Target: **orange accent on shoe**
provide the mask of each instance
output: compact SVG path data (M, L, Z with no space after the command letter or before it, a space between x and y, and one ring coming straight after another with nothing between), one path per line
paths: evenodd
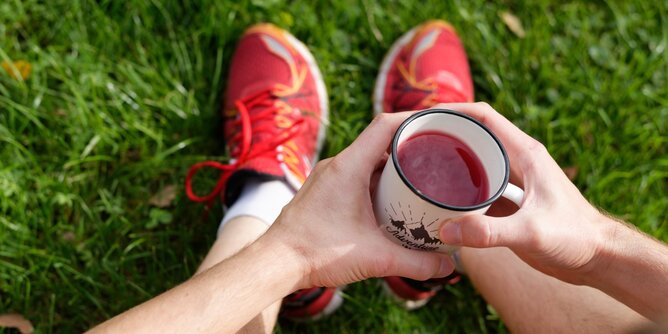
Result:
M235 103L240 116L241 117L232 123L241 125L241 132L231 138L231 142L238 142L241 144L236 146L231 155L237 157L236 161L228 164L224 164L214 161L207 161L194 164L189 170L186 176L185 185L186 193L189 198L196 202L211 202L219 194L224 192L225 184L232 173L247 162L260 156L268 154L274 157L276 153L276 148L290 140L300 133L301 129L300 125L305 121L302 119L296 121L272 142L266 142L256 143L251 147L253 132L267 131L267 127L257 127L253 129L252 122L258 122L261 118L273 117L272 112L278 108L270 99L271 92L267 91L246 98ZM221 171L218 182L214 188L209 194L202 196L196 195L192 189L192 180L195 174L204 167L210 167ZM252 116L248 113L250 109L259 105L265 106L264 110Z
M374 90L374 112L389 112L424 109L440 102L465 102L473 100L473 87L466 54L454 28L446 22L438 20L427 22L412 29L395 42L383 61Z
M222 110L226 145L231 158L229 162L205 161L192 165L186 176L186 194L193 201L210 203L221 193L228 205L237 197L246 177L259 177L263 179L282 179L295 189L299 188L309 174L323 136L321 120L327 120L326 93L320 72L313 57L304 45L287 32L270 24L259 24L251 27L244 33L233 56ZM192 184L196 173L203 168L212 168L219 171L218 181L213 189L206 195L199 195L194 192Z

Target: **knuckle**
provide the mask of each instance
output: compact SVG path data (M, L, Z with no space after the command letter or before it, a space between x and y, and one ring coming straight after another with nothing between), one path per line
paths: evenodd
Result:
M330 173L326 171L330 169L334 159L335 158L331 157L326 159L318 161L313 168L309 176L313 175L316 176L322 176L323 174Z
M336 173L340 173L344 171L346 166L345 162L341 157L337 156L328 161L327 167L331 172Z
M494 245L497 239L490 225L491 224L481 224L477 227L478 231L474 236L475 240L474 241L474 245L480 247L488 247Z
M533 172L538 170L540 168L540 164L537 158L532 154L527 154L522 160L522 165L524 169L525 170L529 172Z
M293 215L295 203L290 202L282 208L280 212L279 217L283 218L287 221L295 220L294 219L294 213ZM281 223L282 219L276 219L276 221L277 225Z
M321 160L316 163L311 173L312 174L318 174L329 165L332 159L333 158L329 158L327 159Z
M531 138L528 143L527 148L530 151L536 153L543 153L548 152L546 148L542 143L535 139Z
M462 230L462 236L464 245L467 245L477 247L486 247L493 244L496 239L491 228L489 224L484 224L476 220L472 219L465 224L463 224L463 228L467 230Z
M322 168L330 163L334 158L332 157L328 157L330 158L323 159L319 161L316 163L316 167L320 166Z
M475 105L482 109L485 109L489 111L489 110L493 111L494 110L490 104L486 102L480 101L482 102L476 102Z
M526 230L525 232L528 238L528 247L533 250L538 251L545 249L547 238L546 234L543 229L539 221L534 219L532 219L527 222Z
M529 143L527 145L527 154L523 155L522 163L526 169L533 170L537 170L542 168L544 160L546 154L548 154L546 148L543 144L538 141L534 139L530 139Z
M373 120L372 123L377 124L382 124L388 121L389 115L386 113L380 113L376 115Z
M483 246L488 246L495 245L496 243L497 238L495 233L493 233L492 229L490 225L491 224L485 224L484 228L482 229L484 232L483 234L484 238L482 239L483 243Z

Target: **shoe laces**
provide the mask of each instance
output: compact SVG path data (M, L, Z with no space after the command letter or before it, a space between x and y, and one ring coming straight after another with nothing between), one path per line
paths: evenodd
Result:
M419 109L423 107L429 107L441 103L448 103L465 102L469 99L459 90L453 84L439 80L435 80L435 78L428 78L417 85L413 85L407 82L412 88L425 93L425 97L421 100L420 100L418 105L414 106L414 109Z
M427 102L431 102L427 105L434 105L440 103L467 102L467 97L459 90L452 86L454 85L438 80L434 80L432 77L431 80L433 88L430 95L426 99L423 103L427 104Z
M268 89L238 100L234 104L238 113L238 117L232 121L231 128L240 127L240 131L227 139L231 145L232 149L229 156L234 157L227 164L216 161L205 161L197 163L191 166L187 173L185 181L185 188L188 198L195 202L206 202L209 207L220 193L225 194L225 186L230 176L241 166L253 159L263 156L275 157L276 148L299 134L304 121L301 117L287 127L279 127L274 123L276 114L292 112L292 108L286 103L280 103L279 99L272 89ZM212 191L206 195L202 196L195 194L192 188L192 181L196 173L203 168L211 168L221 171L218 180ZM269 133L268 139L253 143L253 138L262 133Z
M468 100L465 94L458 89L454 83L443 80L438 80L434 77L430 77L426 78L421 81L417 81L415 77L403 64L399 63L398 68L403 80L400 80L402 84L410 88L410 90L422 92L426 95L418 104L412 108L417 109L423 106L432 106L439 103L466 102Z

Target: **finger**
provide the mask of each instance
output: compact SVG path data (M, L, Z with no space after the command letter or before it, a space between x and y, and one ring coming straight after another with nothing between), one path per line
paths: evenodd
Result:
M370 192L371 198L374 198L375 192L377 188L378 183L382 174L385 165L389 156L386 152L381 159L378 162L375 169L370 178Z
M511 122L495 110L489 104L482 102L477 103L452 103L435 105L435 108L445 108L461 112L470 116L478 120L489 128L502 142L511 159L511 165L515 165L513 169L518 170L522 175L532 162L527 158L533 158L537 155L541 155L548 152L538 152L544 151L544 147L536 140L522 131Z
M389 158L389 153L385 152L381 154L381 159L377 161L374 171L378 171L379 169L381 172Z
M371 175L380 159L385 155L388 147L391 143L394 134L401 123L414 112L401 112L399 113L386 113L376 116L370 124L358 137L355 141L337 156L338 159L342 159L347 166L351 166L360 175Z
M509 182L523 189L525 189L524 181L523 176L524 173L521 173L518 171L519 167L517 167L515 162L516 158L515 160L514 158L510 160L511 169L510 172L510 177Z
M452 220L444 223L439 232L439 238L443 243L454 246L462 246L478 248L498 247L500 246L511 247L524 241L525 235L522 230L522 226L516 216L504 217L500 218L481 215L470 215Z
M476 119L488 127L501 139L508 150L512 150L515 154L520 154L526 150L528 141L532 138L518 128L511 122L492 108L489 104L483 102L481 103L456 103L440 104L434 107L449 109L461 112Z
M452 273L455 267L452 258L444 254L410 250L397 246L392 264L385 276L398 276L405 277L417 280L426 280L432 278L439 278L444 277Z

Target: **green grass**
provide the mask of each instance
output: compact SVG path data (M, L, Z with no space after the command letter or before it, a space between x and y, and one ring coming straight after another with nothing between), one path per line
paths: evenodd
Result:
M189 202L182 191L183 179L189 164L206 159L223 159L218 110L228 62L240 33L254 22L269 21L288 29L310 47L320 64L330 94L332 122L324 155L334 155L351 142L371 119L371 93L378 65L392 41L414 25L431 18L445 18L459 29L470 57L477 99L487 101L527 132L543 142L561 165L579 167L575 183L593 203L633 223L660 240L668 241L668 3L664 1L613 1L553 3L538 1L489 3L485 1L402 1L384 2L339 0L332 2L260 0L236 3L229 1L165 1L7 0L0 2L0 60L28 60L34 68L30 77L21 83L0 72L0 312L20 312L33 321L39 333L82 331L183 281L193 273L213 241L221 208L218 203L207 219L202 219L203 206ZM505 327L467 282L449 289L426 308L409 314L382 297L376 280L349 286L345 306L332 317L313 325L280 323L279 332L370 332L374 333L505 332ZM163 212L152 207L147 200L166 185L179 186L174 205ZM522 40L509 31L498 16L505 9L519 16L528 34ZM203 191L214 184L212 180L196 184ZM162 216L164 222L156 224L156 216Z

